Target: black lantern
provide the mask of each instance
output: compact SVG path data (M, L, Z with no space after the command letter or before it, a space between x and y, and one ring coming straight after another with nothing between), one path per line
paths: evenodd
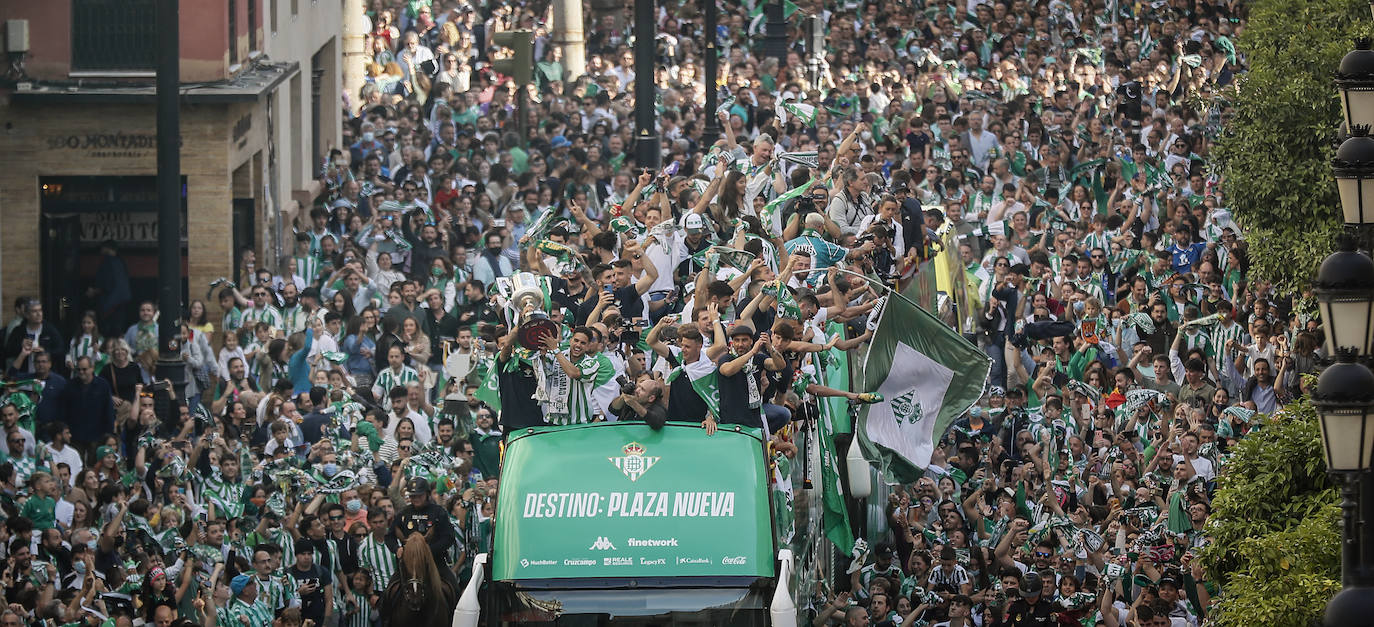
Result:
M1370 127L1366 125L1350 126L1350 135L1339 147L1333 160L1333 170L1337 183L1345 223L1351 225L1374 224L1374 137L1369 137Z
M1356 49L1350 52L1342 59L1335 83L1341 93L1341 100L1347 126L1374 124L1374 51L1368 38L1361 38L1356 41Z
M1356 472L1371 469L1371 456L1374 452L1374 372L1356 361L1356 352L1345 349L1338 351L1338 361L1324 370L1319 378L1313 402L1320 417L1320 424L1328 470L1335 472Z
M1355 250L1356 242L1353 237L1343 236L1338 239L1338 249L1323 261L1313 285L1325 329L1325 346L1327 355L1335 355L1338 349L1347 348L1358 353L1367 353L1374 342L1374 260Z

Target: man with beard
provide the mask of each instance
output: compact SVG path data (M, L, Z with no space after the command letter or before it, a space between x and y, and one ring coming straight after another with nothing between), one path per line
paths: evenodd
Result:
M1242 399L1254 403L1256 411L1263 414L1269 414L1275 411L1281 404L1277 390L1274 385L1275 378L1272 372L1272 366L1268 359L1258 358L1252 364L1251 368L1254 374L1248 379L1242 389Z
M510 333L501 339L501 347L493 367L497 369L498 388L501 405L500 424L508 431L531 426L541 426L547 424L542 407L535 399L537 384L533 369L538 366L514 353L517 342L516 328L511 328Z
M305 307L300 298L300 292L294 282L287 282L283 285L280 294L284 303L280 309L283 328L286 335L304 331L307 327L311 311Z

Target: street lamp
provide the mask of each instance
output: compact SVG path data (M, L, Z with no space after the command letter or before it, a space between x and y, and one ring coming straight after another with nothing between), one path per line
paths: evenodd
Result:
M1361 472L1371 469L1371 458L1374 454L1374 372L1356 361L1358 356L1355 351L1343 348L1338 351L1338 361L1324 370L1320 376L1313 401L1319 416L1324 452L1329 471L1345 473Z
M1374 260L1356 251L1356 239L1343 235L1339 240L1339 249L1323 261L1313 285L1325 331L1325 348L1327 356L1336 356L1340 349L1347 349L1358 355L1369 352L1374 343Z
M1326 337L1326 352L1338 360L1321 372L1312 399L1319 418L1325 460L1330 472L1341 477L1342 511L1342 590L1328 602L1323 623L1328 627L1374 626L1374 518L1374 473L1370 473L1374 454L1374 372L1361 362L1374 354L1374 260L1356 250L1363 238L1349 232L1338 239L1338 250L1323 260L1314 284ZM1374 139L1369 136L1374 119L1374 55L1369 38L1360 38L1355 49L1342 59L1336 80L1344 115L1343 129L1350 133L1343 138L1332 163L1346 226L1367 236L1374 225Z
M1366 124L1349 125L1349 137L1340 144L1332 163L1333 170L1337 183L1345 223L1353 225L1374 225L1374 137L1370 137L1370 126Z
M1371 41L1367 38L1356 39L1356 49L1348 53L1341 61L1337 75L1336 84L1341 93L1341 101L1346 123L1349 127L1374 124L1374 50L1371 50ZM1371 5L1374 14L1374 1Z
M1368 548L1368 526L1360 523L1360 508L1363 489L1368 487L1368 473L1374 453L1374 372L1356 361L1358 356L1354 349L1342 348L1337 352L1338 362L1323 370L1313 395L1313 403L1318 414L1325 460L1329 471L1341 476L1342 510L1342 590L1327 605L1324 623L1329 627L1371 625L1374 620L1374 589L1366 585L1369 578L1363 568L1362 550ZM1333 319L1327 325L1337 324Z

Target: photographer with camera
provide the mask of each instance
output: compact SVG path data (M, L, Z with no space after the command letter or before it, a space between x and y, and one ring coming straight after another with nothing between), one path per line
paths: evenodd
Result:
M642 420L655 430L661 429L666 422L668 417L666 405L664 401L664 385L655 379L645 377L636 384L621 374L617 379L621 386L620 393L610 404L610 408L619 420Z

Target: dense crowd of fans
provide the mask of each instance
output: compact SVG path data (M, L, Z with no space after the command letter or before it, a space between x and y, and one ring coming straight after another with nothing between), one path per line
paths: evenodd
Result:
M6 336L0 505L7 625L143 620L151 623L373 625L405 531L426 530L447 579L466 580L473 555L489 547L502 431L534 425L636 420L767 426L781 456L818 397L847 396L855 407L878 397L822 385L831 346L859 355L871 336L885 286L926 295L931 307L993 361L986 396L946 433L919 483L892 486L885 523L856 548L854 565L811 600L816 625L1198 625L1206 615L1210 589L1193 551L1204 543L1210 496L1230 446L1296 395L1319 358L1320 326L1299 302L1248 276L1245 237L1230 217L1209 150L1230 115L1224 93L1244 64L1233 43L1245 20L1241 2L1012 0L918 3L789 1L789 48L781 58L764 56L760 5L724 3L718 32L704 33L698 3L663 2L657 13L657 100L637 103L628 7L587 8L586 73L576 76L551 38L549 3L370 0L367 4L367 86L344 96L346 145L320 167L327 194L295 215L291 245L269 266L267 251L241 250L238 272L183 311L184 394L156 378L157 316L153 303L128 303L127 273L111 243L79 326L58 330L32 298L18 299ZM517 85L492 71L494 32L534 30L537 66L527 112L515 109ZM664 166L646 170L635 158L634 108L655 107ZM703 54L712 35L720 52L720 108L704 110ZM801 28L804 15L822 16L825 51L807 50ZM518 324L548 317L558 332L521 339Z

